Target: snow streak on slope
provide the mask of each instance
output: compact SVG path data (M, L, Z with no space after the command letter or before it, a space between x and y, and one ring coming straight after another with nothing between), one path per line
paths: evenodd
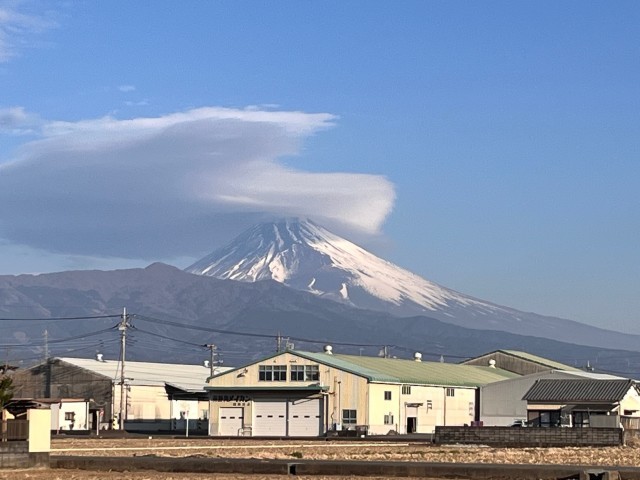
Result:
M445 309L453 305L462 306L474 305L475 309L494 310L496 306L463 295L426 280L383 259L309 221L285 220L279 222L257 225L243 234L227 246L202 259L186 269L190 273L213 276L218 278L252 282L265 279L272 279L297 289L307 291L361 307L372 308L372 302L380 301L397 306L412 306L412 311Z

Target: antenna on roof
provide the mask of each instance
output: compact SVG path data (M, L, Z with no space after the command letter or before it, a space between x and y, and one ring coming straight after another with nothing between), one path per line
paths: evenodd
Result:
M384 358L388 358L390 357L389 352L389 347L386 345L384 345L382 349L379 352L378 356Z

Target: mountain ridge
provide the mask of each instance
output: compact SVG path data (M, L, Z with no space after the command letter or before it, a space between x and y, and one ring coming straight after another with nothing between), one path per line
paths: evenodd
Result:
M531 335L583 344L637 349L637 336L591 326L572 320L526 312L469 296L425 279L374 255L364 249L308 220L285 219L280 221L259 224L242 233L230 243L206 256L185 269L188 273L246 282L258 282L266 279L278 281L294 289L312 293L320 297L364 309L387 312L399 317L422 315L467 328L496 330L525 335Z
M51 354L68 357L79 348L88 357L98 350L108 356L117 357L119 345L118 318L41 322L20 321L19 317L70 317L84 315L120 314L124 306L132 316L126 357L132 360L183 363L200 362L210 356L203 344L215 343L224 357L226 365L238 365L274 352L277 336L288 337L298 348L320 352L324 343L332 343L336 352L376 355L384 345L390 346L391 354L400 358L412 358L413 352L421 352L426 359L438 360L440 356L456 361L500 349L522 350L578 367L585 366L588 361L601 371L640 372L640 352L578 345L538 337L518 335L499 331L468 329L423 316L396 318L387 313L363 310L321 298L309 293L296 291L275 281L245 283L193 275L171 266L155 263L143 269L107 271L75 271L36 275L0 276L0 299L15 298L13 305L0 300L0 318L16 318L13 322L0 322L0 335L14 347L0 349L4 361L11 363L22 358L42 358L42 328L48 329ZM57 341L68 337L77 338L70 343ZM105 330L99 337L91 336L92 332Z

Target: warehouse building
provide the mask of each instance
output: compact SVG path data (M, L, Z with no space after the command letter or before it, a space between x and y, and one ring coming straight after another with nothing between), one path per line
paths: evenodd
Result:
M515 373L489 366L460 365L435 362L422 362L420 353L416 354L413 360L335 354L329 345L322 353L287 350L212 377L206 389L209 393L209 434L215 436L275 436L279 437L318 436L331 432L350 430L364 434L413 433L432 433L437 425L469 425L479 419L479 387L495 381L516 377Z
M57 407L65 416L55 429L69 429L72 423L74 430L110 429L119 427L121 369L119 360L105 360L100 353L95 359L75 358L54 358L30 368L16 371L12 376L15 397L23 399L42 399L55 400ZM212 372L210 366L127 361L125 370L124 389L125 396L122 405L125 429L131 431L186 430L188 420L190 431L207 430L208 400L204 387ZM75 408L71 411L72 403L77 406L81 401L87 403L86 414ZM215 367L221 372L229 368Z

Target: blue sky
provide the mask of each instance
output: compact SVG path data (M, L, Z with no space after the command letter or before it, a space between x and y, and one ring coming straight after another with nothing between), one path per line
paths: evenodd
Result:
M158 259L180 267L218 247L254 221L280 215L311 216L385 258L450 288L514 308L569 318L622 331L640 333L640 193L640 4L636 2L533 1L529 2L383 1L40 2L0 0L0 275L74 269L143 266Z

